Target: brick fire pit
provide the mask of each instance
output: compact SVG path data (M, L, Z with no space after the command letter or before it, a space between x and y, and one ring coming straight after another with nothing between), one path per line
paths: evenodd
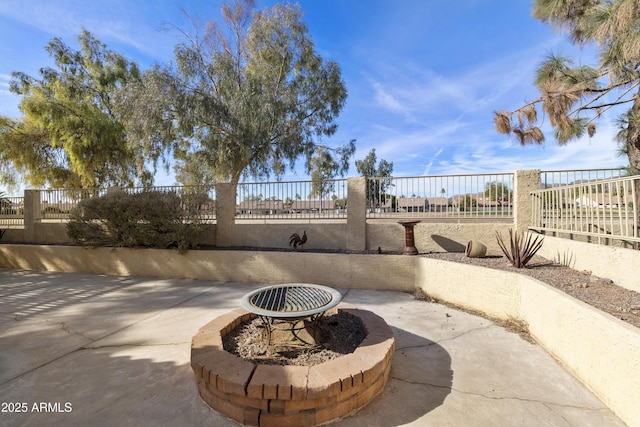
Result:
M367 335L354 352L314 366L268 365L249 362L223 349L223 337L245 321L256 316L243 309L237 309L217 318L201 328L192 340L191 363L200 396L210 407L243 424L262 427L292 425L303 427L325 424L351 415L364 406L383 390L389 376L391 359L395 346L393 331L382 318L371 312L342 303L333 310L361 319Z

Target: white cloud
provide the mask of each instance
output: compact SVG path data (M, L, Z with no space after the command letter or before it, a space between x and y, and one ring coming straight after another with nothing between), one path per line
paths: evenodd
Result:
M169 11L153 10L153 14L149 14L149 6L143 3L116 0L87 2L80 0L59 0L54 2L38 0L32 0L27 2L0 2L0 14L11 19L49 34L53 37L61 37L66 44L72 44L83 27L87 29L108 45L117 42L151 56L157 55L164 51L171 53L175 40L157 31L163 22L151 22L148 18L152 17L169 16ZM173 5L172 15L176 18L181 18L177 5Z
M404 112L404 109L399 101L392 95L386 91L381 83L373 81L372 85L375 95L374 97L378 105L385 109L395 112L400 113Z
M435 160L443 153L444 149L445 148L440 148L431 158L428 163L423 172L423 175L430 175L431 171L431 167L432 167Z
M552 36L529 48L506 54L496 55L475 67L444 75L413 62L398 64L380 63L372 64L361 73L368 77L352 84L358 84L363 80L368 83L370 103L361 102L359 116L364 116L376 125L353 137L375 149L379 157L394 162L395 172L407 175L497 172L509 172L519 169L611 168L623 165L626 160L616 156L616 145L612 140L616 130L610 123L601 124L595 137L581 139L561 148L550 135L545 145L520 147L515 141L496 132L493 123L492 111L519 107L524 101L534 99L539 95L532 82L537 64L545 54L568 44L561 36ZM592 52L583 52L583 57L589 57ZM366 96L367 90L360 90Z

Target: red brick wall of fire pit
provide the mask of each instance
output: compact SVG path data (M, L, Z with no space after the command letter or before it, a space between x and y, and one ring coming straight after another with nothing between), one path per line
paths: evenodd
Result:
M192 340L191 363L199 393L203 400L215 410L246 425L265 427L289 425L302 427L319 425L340 419L353 414L380 393L388 380L391 359L395 346L393 332L383 319L371 312L342 303L336 309L342 313L359 318L366 329L366 337L354 352L314 366L289 366L254 364L224 350L222 338L244 321L251 319L254 315L242 309L238 309L217 318L201 328Z

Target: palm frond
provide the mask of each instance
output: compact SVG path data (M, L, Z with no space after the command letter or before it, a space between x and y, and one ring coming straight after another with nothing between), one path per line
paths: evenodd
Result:
M502 134L509 134L511 131L511 127L510 114L504 111L495 111L494 114L494 124L498 132Z

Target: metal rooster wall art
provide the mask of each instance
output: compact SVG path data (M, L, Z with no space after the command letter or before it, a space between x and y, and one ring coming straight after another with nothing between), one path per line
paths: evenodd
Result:
M292 246L296 251L299 245L302 251L303 249L303 245L307 242L307 238L306 229L301 237L298 233L294 233L290 236L289 241L289 246Z

